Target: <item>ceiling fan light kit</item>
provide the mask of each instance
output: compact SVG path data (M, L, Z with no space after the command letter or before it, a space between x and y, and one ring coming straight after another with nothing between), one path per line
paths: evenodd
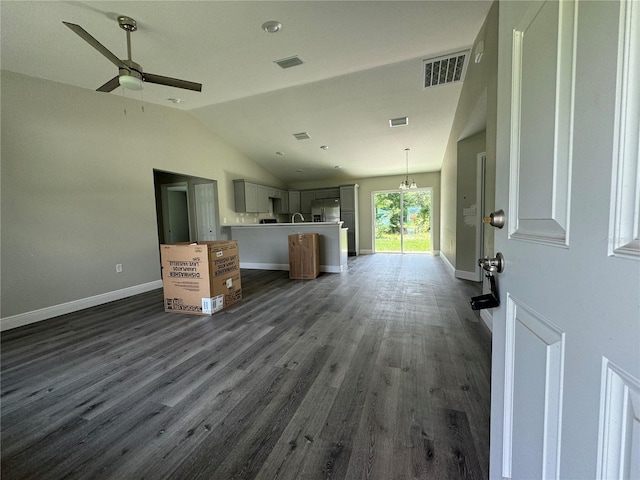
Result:
M64 24L93 47L115 65L119 68L119 74L98 88L97 91L106 92L111 92L119 86L133 90L141 90L143 87L143 82L151 83L200 92L203 86L199 83L153 74L143 72L142 66L132 60L131 49L131 42L130 33L137 31L137 23L133 18L126 16L119 16L117 20L120 27L126 32L127 42L127 52L128 58L122 61L80 26L75 24L63 21Z

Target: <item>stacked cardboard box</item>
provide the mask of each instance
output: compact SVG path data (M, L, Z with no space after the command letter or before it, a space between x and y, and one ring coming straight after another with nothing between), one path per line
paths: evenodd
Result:
M238 246L236 240L225 241L203 242L161 245L161 256L165 311L203 315L211 315L240 301L242 297Z

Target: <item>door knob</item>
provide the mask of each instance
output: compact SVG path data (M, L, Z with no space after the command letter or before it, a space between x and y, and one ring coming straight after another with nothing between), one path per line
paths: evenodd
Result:
M483 222L492 226L500 229L504 227L505 221L506 219L504 211L501 209L491 213L488 217L483 217Z
M487 276L493 275L495 273L502 273L505 267L505 262L503 254L499 251L494 258L485 257L478 260L478 265L482 267L487 272Z

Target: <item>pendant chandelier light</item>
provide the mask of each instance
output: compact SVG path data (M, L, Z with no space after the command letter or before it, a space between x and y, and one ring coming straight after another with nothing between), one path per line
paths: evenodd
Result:
M418 188L416 183L413 179L410 184L409 182L408 173L408 158L410 149L409 148L405 148L406 164L406 176L404 180L402 180L399 186L399 189L403 190L408 189L413 189Z

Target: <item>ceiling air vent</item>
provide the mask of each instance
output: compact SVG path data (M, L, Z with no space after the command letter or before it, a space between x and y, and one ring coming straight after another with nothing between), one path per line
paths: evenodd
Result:
M428 88L440 85L454 83L463 80L467 65L467 61L469 54L469 50L427 60L423 60L424 70L423 88Z
M300 65L304 63L298 56L293 56L284 59L276 60L275 63L279 65L281 68L285 69Z
M292 135L298 140L306 140L311 138L307 132L299 132L301 133L296 133Z
M402 117L394 118L389 120L389 126L392 127L404 126L408 125L408 117L404 116L406 117Z

